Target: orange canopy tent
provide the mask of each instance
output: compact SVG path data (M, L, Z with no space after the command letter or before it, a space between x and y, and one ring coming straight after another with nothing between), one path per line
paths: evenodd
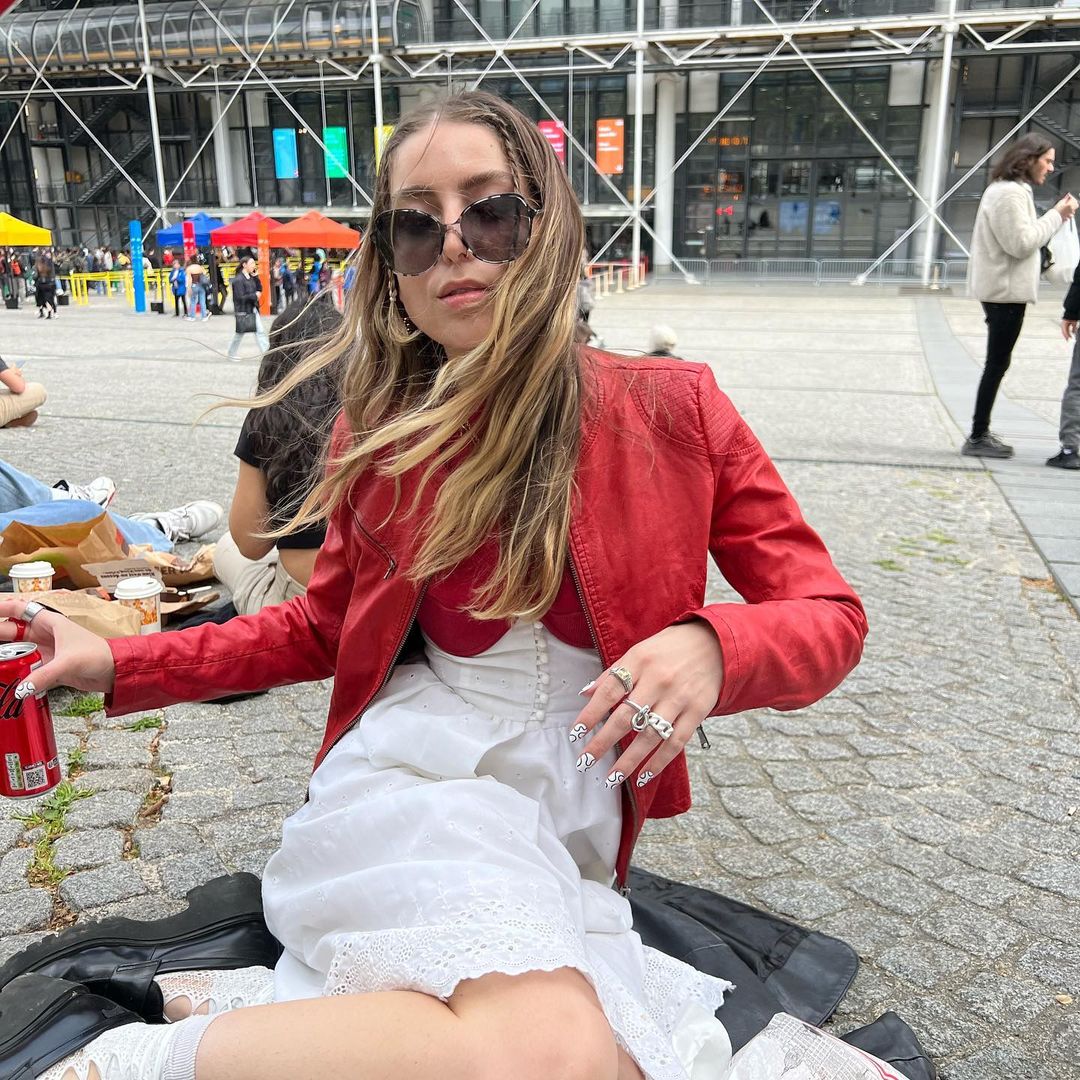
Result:
M269 241L271 246L282 248L312 248L343 249L352 250L359 245L361 237L358 231L339 224L316 211L310 211L299 218L269 230Z
M257 245L258 240L258 229L260 222L265 221L271 230L281 226L281 222L258 211L254 211L241 219L222 226L211 231L210 235L211 243L215 246Z

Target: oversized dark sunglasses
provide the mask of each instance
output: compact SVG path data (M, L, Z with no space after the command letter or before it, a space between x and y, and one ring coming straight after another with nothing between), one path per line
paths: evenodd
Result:
M514 193L503 193L483 198L465 207L457 221L444 224L431 214L413 209L398 209L381 212L375 219L372 230L379 254L393 271L404 276L415 276L423 273L435 265L442 253L447 231L456 224L465 247L480 261L496 264L513 261L523 254L530 239L532 220L540 211L530 206L522 196Z

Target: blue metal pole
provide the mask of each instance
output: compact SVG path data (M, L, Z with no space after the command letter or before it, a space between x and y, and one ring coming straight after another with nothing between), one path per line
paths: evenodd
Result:
M140 313L146 313L145 276L143 268L143 243L142 226L140 220L132 220L129 224L129 239L131 266L133 277L135 312Z

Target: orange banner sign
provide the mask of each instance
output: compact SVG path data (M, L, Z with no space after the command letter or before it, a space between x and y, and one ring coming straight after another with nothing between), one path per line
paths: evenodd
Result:
M596 124L596 159L598 170L603 175L621 175L624 170L624 132L625 122L623 118L613 118L611 119L597 119Z

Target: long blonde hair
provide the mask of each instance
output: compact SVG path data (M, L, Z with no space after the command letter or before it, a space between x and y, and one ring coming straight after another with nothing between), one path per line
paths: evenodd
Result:
M396 151L406 139L440 121L483 124L497 134L524 195L543 211L536 216L526 252L509 265L492 293L492 326L485 340L462 356L448 360L441 346L412 327L392 288L393 278L368 238L355 257L357 273L340 330L275 390L254 400L257 406L281 399L298 382L344 356L343 405L352 438L312 490L282 534L328 517L368 468L396 481L413 468L421 469L416 498L401 511L415 515L422 491L438 471L451 464L427 521L416 521L420 541L416 557L405 569L416 582L447 572L493 537L499 542L498 562L489 580L479 588L468 610L477 618L535 618L548 609L558 590L566 563L575 469L579 458L583 378L574 341L577 284L583 247L583 225L576 199L550 146L531 121L498 97L471 91L419 109L399 122L383 153L371 217L391 207L390 175Z

